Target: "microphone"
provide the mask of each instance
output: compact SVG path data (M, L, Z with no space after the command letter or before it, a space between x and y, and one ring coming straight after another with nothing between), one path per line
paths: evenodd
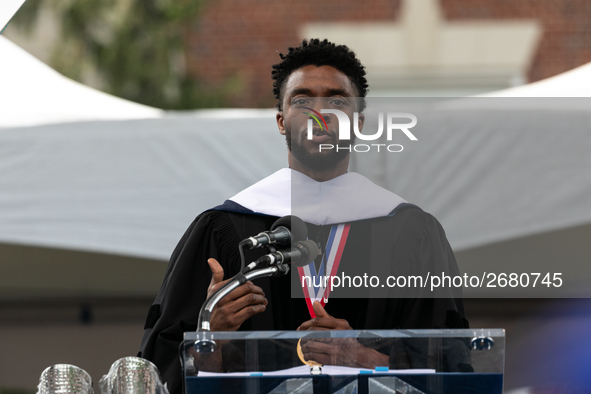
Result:
M307 228L304 222L296 216L289 215L281 218L274 222L270 231L262 232L255 236L247 238L241 242L241 245L251 248L257 248L273 244L288 245L293 242L307 239Z
M310 240L296 242L294 245L289 251L277 251L263 256L256 261L256 263L267 263L270 265L289 263L296 266L301 267L308 265L317 257L319 248L315 242Z

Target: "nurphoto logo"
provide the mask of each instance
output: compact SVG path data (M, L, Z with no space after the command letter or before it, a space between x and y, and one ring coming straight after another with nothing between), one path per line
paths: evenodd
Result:
M360 140L365 141L375 141L382 137L384 130L384 118L386 118L386 137L387 141L391 141L395 132L401 132L412 141L417 141L415 135L409 130L417 125L417 117L410 113L387 113L385 117L383 112L378 113L378 130L373 134L362 134L359 128L359 112L353 112L353 128L351 128L351 122L348 115L343 111L335 109L321 109L320 112L308 107L302 107L312 112L303 112L310 117L307 123L307 139L312 141L314 133L314 121L323 131L328 130L327 123L322 114L335 114L338 121L338 137L339 141L350 141L352 137L351 130L353 130L354 136ZM359 152L367 152L371 150L376 150L379 152L382 147L389 152L401 152L404 147L400 144L365 144L352 144L348 145L319 144L319 151L336 149L337 151L344 150ZM403 123L399 122L404 119L407 121Z

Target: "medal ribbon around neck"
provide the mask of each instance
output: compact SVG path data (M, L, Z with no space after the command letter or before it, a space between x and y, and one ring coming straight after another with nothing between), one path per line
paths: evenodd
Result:
M298 267L299 278L310 278L310 282L304 279L303 286L304 295L311 318L315 318L316 316L313 310L313 303L318 300L324 308L328 300L331 289L331 283L330 278L327 283L327 287L324 287L324 280L323 273L330 277L336 276L350 228L350 224L339 224L331 227L329 236L320 268L318 273L313 260L309 265L302 267Z

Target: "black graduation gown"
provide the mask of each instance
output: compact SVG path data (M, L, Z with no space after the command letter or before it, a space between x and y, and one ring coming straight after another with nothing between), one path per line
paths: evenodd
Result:
M179 347L185 331L195 331L198 314L205 298L212 276L206 259L216 258L224 269L224 280L241 270L238 243L243 239L269 229L278 218L252 213L231 201L220 208L204 212L192 222L172 254L161 289L149 312L139 355L155 363L172 393L180 392L182 375L179 357ZM394 272L406 274L419 271L458 273L456 262L441 226L434 217L417 207L400 210L390 217L359 221L352 224L344 254L351 247L374 239L374 247L386 248ZM353 329L468 328L461 298L339 298L338 290L334 290L325 309L331 316L347 320ZM292 275L281 277L256 279L254 283L262 288L269 302L265 312L257 314L243 323L239 330L295 330L310 317L304 298L291 298ZM389 350L380 350L386 353L396 351L396 357L391 356L391 366L399 368L424 368L429 366L424 358L423 349L426 343L419 341L414 343L399 344ZM469 371L469 351L466 343L461 343L448 353L457 355L445 363L448 371ZM324 245L331 226L309 226L309 239L317 239ZM340 269L347 270L347 275L356 275L367 267L343 258ZM261 370L293 366L272 357L266 357L269 366L261 365ZM265 250L245 250L247 263L264 254ZM224 358L224 369L229 370L240 369L236 365L228 364ZM383 241L375 242L376 237Z

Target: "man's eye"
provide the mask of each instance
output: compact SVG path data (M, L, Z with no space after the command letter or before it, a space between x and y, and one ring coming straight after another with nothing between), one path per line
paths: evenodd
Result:
M345 100L341 99L335 99L331 101L331 104L335 106L344 106L348 103Z
M293 105L306 105L308 102L309 101L303 98L294 98L292 102Z

